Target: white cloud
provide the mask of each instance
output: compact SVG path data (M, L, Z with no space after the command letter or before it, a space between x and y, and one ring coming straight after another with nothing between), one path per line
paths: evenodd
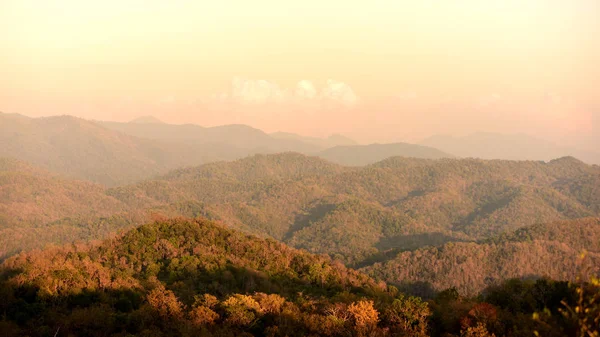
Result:
M302 80L297 83L295 91L295 95L297 98L304 99L314 99L317 95L317 90L312 82L307 80Z
M331 80L327 80L326 85L321 92L321 96L323 99L330 100L342 103L347 106L351 106L357 103L358 97L354 92L352 88L346 83L329 79Z
M239 77L235 77L232 81L231 94L231 98L237 101L249 103L257 103L257 104L273 102L281 102L285 100L287 95L285 91L280 88L277 84L264 80L259 80L247 79Z
M231 83L230 93L226 94L216 95L220 100L229 99L238 102L250 104L282 103L290 101L303 102L311 101L317 103L336 102L348 106L354 105L358 100L357 96L349 85L343 82L334 80L328 80L323 88L319 91L311 81L307 80L302 80L298 82L293 90L289 90L282 88L276 83L265 80L248 79L240 77L234 77Z

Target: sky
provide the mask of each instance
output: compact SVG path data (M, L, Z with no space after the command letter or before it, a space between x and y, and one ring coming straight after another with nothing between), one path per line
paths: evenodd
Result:
M580 147L595 148L600 141L600 0L452 0L391 0L347 1L331 0L276 1L90 0L0 0L0 111L36 116L69 114L91 119L126 121L142 115L153 115L170 123L194 123L207 126L235 123L248 124L268 132L285 131L314 136L342 133L364 142L416 141L433 134L465 134L473 132L521 132Z

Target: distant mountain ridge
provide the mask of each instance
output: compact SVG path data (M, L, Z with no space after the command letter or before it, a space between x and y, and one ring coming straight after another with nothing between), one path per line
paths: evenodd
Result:
M109 129L117 131L133 136L161 141L178 142L185 142L191 144L223 144L249 150L248 154L288 151L309 152L319 149L317 146L295 139L276 139L270 136L261 130L245 125L239 124L235 124L212 127L205 127L193 124L184 124L180 125L159 123L135 123L101 122L100 120L99 124Z
M70 116L58 116L38 118L31 118L18 115L0 114L0 156L20 159L62 175L91 181L111 186L127 183L150 177L181 166L196 165L210 161L235 158L244 155L235 153L236 149L224 146L197 146L190 144L163 142L135 137L111 130L90 121ZM223 156L223 152L235 154L230 157Z
M152 124L165 124L164 122L157 118L153 116L141 116L130 121L129 123L133 123Z
M357 145L357 142L345 136L339 134L335 134L330 136L326 138L320 138L303 136L292 133L282 132L277 132L269 134L273 137L279 139L294 139L302 141L311 144L315 145L323 149L325 149L337 146L352 145Z
M342 146L338 146L321 151L315 154L320 157L342 165L353 166L362 166L372 164L378 162L387 158L399 156L405 157L427 159L453 158L454 156L431 147L406 143L394 143L390 144L351 145Z
M156 176L177 168L224 160L233 160L256 154L266 154L292 151L307 154L315 154L339 162L339 158L329 152L320 153L324 148L337 144L354 144L352 140L339 135L334 135L326 139L311 138L290 134L269 135L262 131L249 126L236 124L213 127L204 127L190 124L180 125L165 124L151 116L144 116L127 123L92 121L65 115L39 118L32 118L16 114L0 114L0 157L13 157L67 177L87 180L109 186L122 185ZM441 155L430 149L428 153L416 145L388 145L391 150L377 150L355 146L345 148L343 156L352 160L352 165L364 165L395 155L436 158Z
M469 157L487 159L528 160L542 160L546 161L566 156L572 156L591 164L600 164L600 153L595 153L557 145L551 142L540 139L523 134L511 134L489 133L480 132L461 137L457 137L444 135L438 135L430 137L418 143L420 144L430 146L461 157Z

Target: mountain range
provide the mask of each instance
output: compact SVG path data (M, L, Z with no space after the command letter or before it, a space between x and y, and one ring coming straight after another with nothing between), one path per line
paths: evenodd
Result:
M0 113L0 157L10 157L28 162L63 176L85 180L112 186L127 184L156 176L177 168L224 160L233 160L260 153L275 153L289 151L318 155L345 164L369 164L391 155L402 156L414 156L428 158L439 155L436 150L409 144L395 144L382 148L357 146L352 140L337 134L325 139L313 138L281 133L270 135L260 130L244 125L229 125L207 128L192 124L176 125L163 123L151 116L147 116L126 123L91 121L69 116L31 118L21 115Z
M0 113L0 299L0 336L84 335L97 336L255 335L282 336L494 336L576 336L574 328L582 325L580 316L568 316L566 309L593 302L600 262L600 168L570 156L541 161L563 152L545 143L549 151L537 151L535 142L509 137L489 153L482 152L506 136L475 135L467 141L441 141L438 148L403 143L360 145L338 134L324 139L281 133L269 134L242 124L213 127L167 124L148 115L126 123L89 121L69 116L37 118ZM521 142L535 160L489 160L469 157L511 157ZM473 141L481 145L462 153L457 143Z
M407 261L406 254L433 254L435 261L443 261L439 253L427 247L464 247L463 255L482 247L482 241L540 224L600 216L600 168L567 157L547 163L537 162L492 161L470 159L446 159L432 160L396 157L365 167L348 167L296 153L254 156L231 162L220 162L172 171L166 175L126 186L107 188L100 185L65 179L11 160L4 161L1 207L6 215L2 226L4 257L19 251L78 240L100 239L159 217L166 218L175 216L206 217L223 223L232 228L263 237L272 238L313 253L326 254L351 266L363 268L389 282L400 283L392 268L370 267L377 263L392 266L396 255ZM477 279L461 280L461 291L473 293L490 284ZM534 270L539 275L557 276L543 268L562 260L552 254ZM436 291L445 285L441 271L430 282ZM511 276L526 276L518 269ZM579 249L572 248L568 253L572 257ZM501 275L489 280L502 280ZM586 240L582 231L580 240ZM414 262L414 266L427 265Z

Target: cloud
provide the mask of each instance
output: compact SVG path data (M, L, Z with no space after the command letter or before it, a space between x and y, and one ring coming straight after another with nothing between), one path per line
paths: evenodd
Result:
M334 102L339 103L345 106L352 106L358 102L358 97L350 86L344 82L333 80L328 80L323 88L319 91L311 81L303 79L298 82L293 90L284 89L276 83L260 79L248 79L240 77L234 77L231 83L230 92L226 94L216 95L221 101L226 100L248 104L286 103L287 102L306 103L310 101L317 104Z
M313 83L310 81L306 80L302 80L297 83L295 91L295 96L300 99L310 99L308 100L314 99L317 95L317 90Z
M334 101L339 102L347 106L352 106L358 102L358 96L354 92L352 88L346 83L329 79L331 80L327 80L326 85L323 89L321 93L322 99Z
M255 103L257 104L273 102L281 102L286 100L287 93L276 84L265 80L259 80L247 79L239 77L235 77L232 81L231 90L231 98L234 100L246 103Z

